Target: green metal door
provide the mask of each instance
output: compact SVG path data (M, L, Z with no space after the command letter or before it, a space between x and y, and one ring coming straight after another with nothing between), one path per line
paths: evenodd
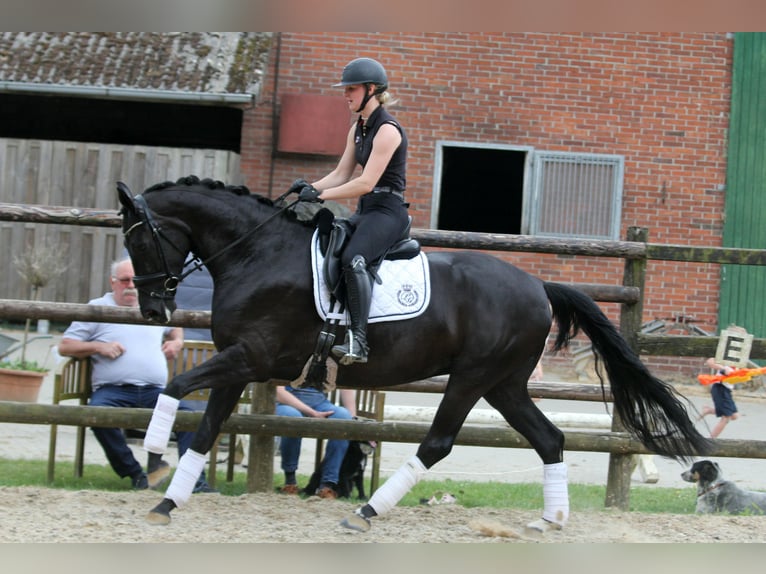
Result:
M766 33L736 33L734 43L731 119L730 120L723 247L766 249ZM758 337L766 337L766 267L725 265L721 269L721 280L719 318L719 330L736 323Z

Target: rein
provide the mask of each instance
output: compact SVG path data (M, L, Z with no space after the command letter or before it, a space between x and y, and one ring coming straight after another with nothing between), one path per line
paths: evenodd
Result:
M179 284L189 275L236 246L255 233L265 225L285 211L295 206L301 200L297 199L281 208L249 231L203 261L199 257L195 256L184 263L183 268L193 264L191 268L178 275L173 275L170 271L160 238L162 238L178 252L182 252L163 232L152 216L151 211L142 195L138 195L134 199L139 217L139 221L126 230L123 235L126 239L135 228L145 223L151 231L157 253L161 259L163 270L153 273L134 277L133 282L139 287L156 280L164 279L162 293L151 291L150 296L155 298L166 299L172 298ZM276 199L275 203L283 200L289 195L289 191Z
M197 261L194 267L183 273L179 278L179 282L196 270L200 268L242 242L256 232L262 227L268 223L274 218L297 204L301 200L297 199L281 208L256 226L243 235L238 238L234 241L209 257L204 262L195 256L191 261ZM275 201L284 199L283 195ZM191 263L187 261L184 266L185 267Z

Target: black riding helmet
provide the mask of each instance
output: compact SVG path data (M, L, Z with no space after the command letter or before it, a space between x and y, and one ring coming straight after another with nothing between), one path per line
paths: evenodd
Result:
M341 80L339 83L333 85L333 87L343 87L351 85L363 85L367 88L370 84L374 85L375 89L372 95L366 93L361 105L356 111L359 112L363 109L372 96L385 92L388 87L388 82L385 70L381 64L373 59L364 57L353 60L346 65L343 70Z

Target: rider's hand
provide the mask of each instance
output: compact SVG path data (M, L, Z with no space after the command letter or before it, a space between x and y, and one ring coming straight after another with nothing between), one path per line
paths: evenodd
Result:
M299 201L308 202L324 202L320 197L321 191L318 190L310 184L306 183L301 190L299 194Z
M287 194L299 193L303 187L310 184L304 179L300 178L294 181L288 190Z

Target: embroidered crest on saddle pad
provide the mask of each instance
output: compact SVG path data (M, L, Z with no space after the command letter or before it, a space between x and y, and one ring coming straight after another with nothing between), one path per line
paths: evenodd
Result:
M409 260L383 261L377 271L382 283L373 285L372 300L369 319L369 323L409 319L419 316L427 309L430 299L430 276L426 255L422 252L417 256ZM314 282L314 298L317 311L322 319L337 319L341 325L347 325L347 313L330 312L330 294L322 272L324 258L319 248L318 233L314 233L311 245L312 267Z

